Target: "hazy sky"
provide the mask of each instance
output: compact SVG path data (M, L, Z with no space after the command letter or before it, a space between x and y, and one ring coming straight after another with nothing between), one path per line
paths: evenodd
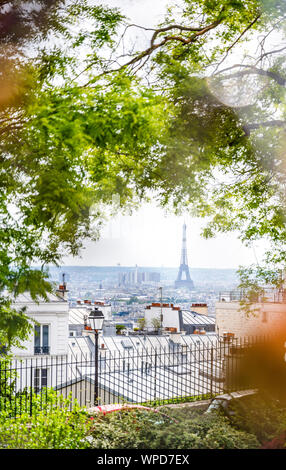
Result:
M125 216L119 215L108 222L102 234L100 242L87 242L81 253L81 258L75 258L69 257L65 258L65 264L74 265L89 265L102 266L115 265L119 263L123 266L131 266L136 264L140 266L157 266L174 267L179 266L182 235L182 226L185 219L187 226L187 242L189 266L207 268L236 268L242 264L246 265L255 262L260 259L263 251L263 244L258 244L250 249L245 248L233 234L219 235L214 239L206 240L200 237L200 233L203 222L197 219L193 219L186 215L184 217L166 216L163 210L151 204L145 204L131 216Z
M64 264L81 265L96 265L100 266L120 264L126 266L131 266L137 264L141 266L179 266L180 256L183 220L187 222L187 242L189 263L189 267L216 268L235 268L242 264L250 264L260 260L263 250L263 244L257 244L254 248L248 249L244 247L234 234L220 235L211 240L205 240L200 237L202 221L185 216L185 217L166 216L163 210L152 205L144 204L141 209L131 216L117 216L108 223L99 242L87 242L81 253L82 257L64 257ZM114 7L119 7L128 18L134 23L151 27L162 19L168 0L102 0L98 2Z
M172 2L169 0L100 0L99 3L112 7L116 7L120 9L126 17L131 20L131 23L135 23L141 25L141 26L152 27L156 24L161 20L162 20L165 12L166 6Z

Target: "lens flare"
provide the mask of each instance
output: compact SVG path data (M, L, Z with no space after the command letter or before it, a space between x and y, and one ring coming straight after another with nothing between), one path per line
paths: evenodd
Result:
M259 392L270 397L278 400L286 405L286 320L283 320L269 331L272 333L266 337L256 337L252 335L253 331L249 331L249 340L238 341L233 347L236 351L231 351L233 355L231 365L227 370L227 383L229 388L234 384L239 385L241 390L250 385L252 389L258 389ZM284 312L286 315L286 307Z

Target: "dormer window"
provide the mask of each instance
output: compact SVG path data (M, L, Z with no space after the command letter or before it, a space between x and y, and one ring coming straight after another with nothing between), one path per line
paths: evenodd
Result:
M37 325L35 326L34 345L34 354L50 354L49 339L49 325Z

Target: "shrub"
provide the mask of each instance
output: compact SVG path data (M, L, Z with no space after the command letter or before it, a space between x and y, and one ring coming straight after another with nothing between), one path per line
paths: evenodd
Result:
M93 447L100 449L119 449L124 448L133 449L143 449L150 448L150 437L153 431L162 425L166 422L166 418L159 414L148 411L130 410L123 410L125 411L115 412L109 414L96 416L94 420L94 425L91 433L93 440Z
M285 449L286 447L286 432L284 432L284 433L276 438L272 439L271 441L267 442L262 445L262 449Z
M219 413L203 414L196 412L190 413L187 407L176 411L177 423L171 423L166 427L162 427L154 438L152 444L153 448L193 449L191 448L206 449L234 449L257 448L259 444L255 436L249 433L232 428L228 419Z
M286 434L286 410L282 408L279 402L260 396L249 397L235 401L230 405L228 417L218 412L205 414L200 410L187 407L165 407L158 412L139 409L131 409L105 414L101 413L91 417L75 401L71 412L71 399L66 399L51 390L46 390L44 396L35 395L32 408L32 416L26 411L13 417L15 411L19 412L22 395L18 395L5 410L0 411L0 447L5 448L38 449L82 449L91 447L101 449L234 449L261 448L285 448Z
M16 449L81 449L91 447L86 437L92 424L85 410L79 407L77 403L73 402L73 411L70 410L71 403L70 399L65 399L61 396L57 396L55 392L49 391L48 396L49 398L41 410L39 401L35 400L32 417L26 412L13 418L9 416L9 410L0 412L0 444L1 448Z
M116 333L117 335L121 335L122 333L126 328L124 325L116 325Z
M222 449L234 449L255 448L259 447L259 443L255 436L249 433L232 428L228 419L220 414L214 413L206 415L196 412L192 412L186 407L176 411L176 422L167 409L168 417L152 412L138 410L124 411L98 417L95 422L92 432L94 448L109 449L123 448L150 449L191 449L195 448Z
M274 439L282 435L286 430L286 409L282 407L279 401L267 396L260 394L246 397L234 401L230 406L229 411L231 412L230 417L232 426L234 427L255 435L261 444Z

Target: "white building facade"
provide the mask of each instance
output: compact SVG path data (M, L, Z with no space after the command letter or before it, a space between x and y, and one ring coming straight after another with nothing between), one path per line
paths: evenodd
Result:
M183 328L183 323L182 312L180 307L176 307L172 304L157 303L153 303L145 308L145 314L146 326L147 330L150 329L154 329L152 322L153 319L159 320L162 328L165 329L170 329L174 332L181 332Z
M65 290L59 289L56 294L48 294L48 301L42 300L35 302L28 293L22 294L17 297L13 306L18 310L25 308L25 314L30 318L33 325L33 329L26 340L22 342L22 347L12 347L10 352L13 356L13 367L17 371L16 390L18 391L30 387L37 391L45 387L52 387L60 380L59 373L59 369L61 375L69 372L62 367L57 367L57 364L66 364L68 355L68 316L69 308Z
M55 356L56 355L68 355L68 316L69 308L67 300L55 294L49 294L48 301L41 300L37 303L27 294L20 294L13 305L18 311L24 307L26 309L25 313L34 322L34 327L27 340L23 341L22 348L14 347L11 350L13 356L22 357L29 357L41 355Z

